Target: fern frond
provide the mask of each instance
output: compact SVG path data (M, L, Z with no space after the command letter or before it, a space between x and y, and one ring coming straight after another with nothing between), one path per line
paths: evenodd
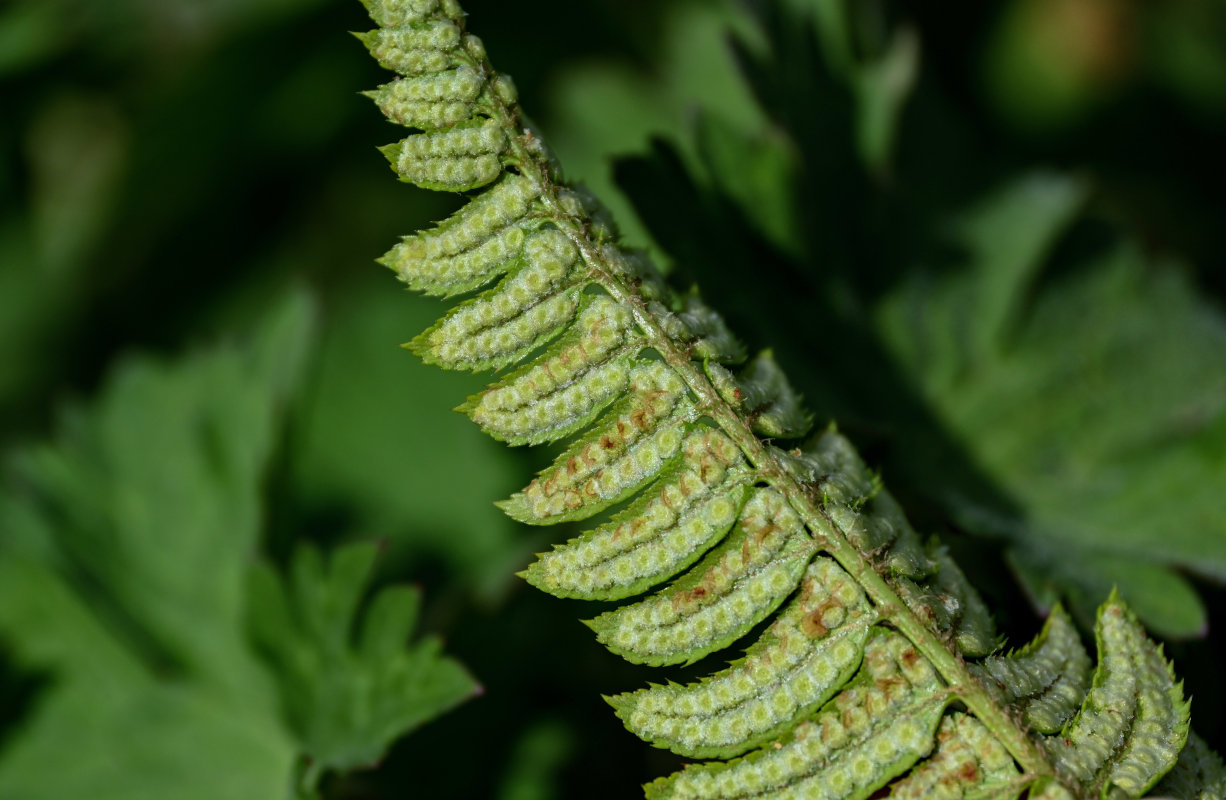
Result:
M990 656L1001 645L986 606L939 542L922 540L846 438L831 428L790 449L771 442L805 436L813 421L768 350L747 363L745 348L695 292L675 293L644 256L621 247L602 207L585 192L567 187L537 132L524 124L510 80L494 72L454 0L364 0L380 29L359 37L398 78L369 94L390 119L417 131L382 149L401 179L432 190L481 191L450 219L400 241L381 261L411 288L444 298L479 290L407 345L425 360L453 370L511 370L459 407L489 434L515 446L575 437L553 463L500 507L521 522L538 525L589 519L620 504L612 517L539 557L522 575L533 585L563 597L621 601L673 580L650 595L589 621L600 642L632 662L656 665L689 663L730 645L774 614L759 639L726 669L689 685L652 686L608 699L629 729L654 744L694 758L732 759L692 766L647 786L651 798L866 798L891 784L891 797L973 798L1140 796L1175 766L1188 735L1188 706L1168 664L1116 596L1104 605L1098 621L1098 666L1091 681L1089 659L1066 615L1057 608L1034 643L1010 655ZM1170 776L1187 796L1220 791L1221 765L1197 749Z
M1031 729L1046 734L1056 733L1072 718L1088 691L1091 678L1091 660L1080 640L1071 619L1061 606L1055 606L1040 633L1030 644L1007 656L994 656L973 667L987 687L995 692L1000 702L1018 709Z
M676 373L658 361L636 365L631 374L626 395L614 405L589 435L575 442L523 490L498 504L506 513L518 521L530 524L551 524L588 518L629 497L659 475L680 455L684 428L696 418L696 412L685 391L684 384Z

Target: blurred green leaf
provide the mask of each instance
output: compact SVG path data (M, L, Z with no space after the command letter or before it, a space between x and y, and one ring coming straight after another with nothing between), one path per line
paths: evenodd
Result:
M276 438L277 412L295 381L243 348L228 346L206 351L173 365L136 358L119 367L95 404L66 413L55 444L33 447L15 455L0 506L0 633L26 668L46 672L52 681L0 761L0 796L35 799L79 796L135 800L156 798L277 797L285 793L295 748L269 699L265 674L246 647L242 625L246 563L256 547L260 520L259 483ZM310 339L311 306L298 294L274 311L252 350L293 364Z
M55 92L39 103L23 142L30 175L29 211L0 222L0 339L0 402L8 400L50 369L45 358L30 358L30 353L61 345L64 320L80 305L88 281L86 256L93 250L115 212L117 189L129 146L126 122L114 103L105 97L72 92Z
M1166 6L1153 7L1143 6L1140 10L1144 17L1139 26L1144 32L1152 56L1155 78L1167 84L1175 95L1207 117L1226 119L1226 53L1220 44L1226 39L1226 14L1222 14L1220 4L1215 7L1212 0L1195 0Z
M0 78L33 66L51 57L65 45L70 29L65 23L61 9L53 2L11 2L0 11Z
M110 98L63 92L48 98L37 113L27 134L26 147L32 175L31 198L32 220L43 272L48 280L65 281L95 243L116 208L117 182L124 168L129 145L126 119Z
M613 183L607 161L609 154L642 151L651 136L664 136L683 146L686 158L693 158L688 131L693 112L700 108L738 131L756 131L764 122L731 56L728 37L733 30L751 38L755 32L743 8L726 0L710 3L685 2L670 4L661 23L658 46L648 69L627 59L609 59L569 65L559 72L549 94L546 134L570 176L585 183L612 211L628 240L637 247L650 241L631 206Z
M895 31L888 47L880 56L859 66L853 75L853 88L857 96L857 143L861 159L875 171L883 175L888 172L899 128L899 118L915 84L919 68L920 45L917 32L913 28L905 27Z
M1167 636L1202 635L1206 625L1204 608L1177 568L1220 580L1226 577L1226 515L1220 502L1220 488L1226 480L1226 318L1196 295L1184 272L1172 264L1152 261L1125 244L1076 265L1077 269L1037 282L1051 246L1078 207L1081 191L1075 181L1047 175L1023 177L967 209L951 230L953 240L965 248L966 268L915 272L882 307L879 317L886 339L942 421L991 480L1017 504L1021 514L1007 515L945 486L945 501L968 529L1008 537L1013 561L1037 596L1046 583L1068 596L1085 619L1114 584L1150 627Z
M784 251L795 254L800 248L803 238L798 228L799 222L794 200L794 178L796 163L796 153L790 142L776 131L768 130L754 135L716 115L703 113L698 116L695 128L696 144L703 166L720 193L733 201L740 212L770 241Z
M132 358L117 370L96 402L70 411L54 444L28 448L13 457L0 505L0 632L21 666L51 679L0 761L0 796L35 800L79 796L135 800L146 798L284 797L291 787L297 758L310 759L308 790L322 770L371 765L394 739L472 694L476 686L456 661L442 657L434 639L405 649L420 604L416 591L388 588L374 598L351 644L353 622L373 564L374 546L358 545L340 549L325 566L316 550L304 547L295 559L286 589L272 567L250 563L258 545L262 511L261 484L286 411L313 348L313 306L304 293L293 293L270 312L250 345L217 347L172 364ZM249 621L274 666L275 681L253 652L246 633Z
M441 655L441 643L429 638L408 649L406 643L417 621L421 593L406 587L387 587L374 596L359 622L359 609L378 553L374 545L360 544L338 548L325 562L317 550L306 544L296 551L286 579L270 566L256 567L251 576L250 630L277 675L286 714L309 764L308 784L324 771L369 767L380 760L392 741L478 692L480 688L458 662Z

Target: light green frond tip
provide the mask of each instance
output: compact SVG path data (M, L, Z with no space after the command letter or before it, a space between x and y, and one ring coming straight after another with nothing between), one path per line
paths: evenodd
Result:
M379 261L391 269L412 289L436 296L448 297L481 287L518 265L527 236L535 226L534 210L538 213L539 189L530 181L517 175L506 175L487 191L437 227L405 238Z
M665 475L611 521L544 554L524 574L530 583L558 596L608 600L627 598L667 579L691 565L727 534L736 520L748 493L742 455L722 433L701 427L687 436L683 449L682 465L675 474Z
M410 27L386 28L354 35L364 44L379 63L385 68L406 76L441 72L456 63L461 54L461 28L451 19L433 19Z
M633 357L639 345L630 313L603 294L584 298L584 306L568 333L532 362L516 370L498 383L472 398L461 408L491 436L514 445L543 443L567 436L585 427L611 403L626 392L633 367Z
M586 434L574 442L546 469L524 489L499 505L505 512L518 521L530 524L551 524L588 518L629 497L658 476L679 457L687 424L695 420L696 412L684 391L684 385L674 371L658 361L636 365L630 373L628 392Z
M374 101L387 118L402 125L430 131L458 124L471 117L471 103L477 99L485 87L485 80L477 70L470 66L460 66L454 69L422 76L401 78L364 94Z
M451 369L478 371L502 368L521 359L534 349L561 334L575 316L581 298L575 272L577 256L573 245L556 230L544 230L531 235L525 242L520 266L495 287L457 306L433 326L410 342L408 347L425 361Z
M472 119L442 130L414 134L380 149L401 180L428 189L458 192L476 189L494 181L502 172L501 156L507 144L504 132L495 121L487 119Z
M457 0L361 0L373 20L382 27L406 27L425 22L435 17L446 17L459 20L463 15L463 10Z

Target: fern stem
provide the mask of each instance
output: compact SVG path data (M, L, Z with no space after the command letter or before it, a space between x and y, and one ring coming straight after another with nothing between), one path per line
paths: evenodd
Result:
M802 483L786 471L744 418L724 400L689 352L672 340L638 293L624 284L589 234L585 221L565 212L546 161L540 154L544 149L535 131L520 126L518 109L498 98L493 104L494 117L505 130L519 171L539 186L542 199L551 212L550 220L576 245L595 280L613 299L629 308L651 347L679 374L696 399L699 411L712 419L733 440L757 472L758 478L781 491L818 541L819 546L856 579L870 597L882 619L894 626L931 662L955 695L994 734L1023 770L1025 781L1056 774L1045 752L995 700L970 672L965 662L911 610L866 557L856 549ZM488 77L496 75L487 59L482 65Z
M779 486L810 529L822 531L824 549L861 584L884 618L915 644L922 654L929 659L948 684L953 692L1000 741L1030 778L1055 774L1045 753L1016 721L1012 719L970 672L962 658L956 654L905 605L899 596L867 559L854 547L810 497L793 482L785 486Z

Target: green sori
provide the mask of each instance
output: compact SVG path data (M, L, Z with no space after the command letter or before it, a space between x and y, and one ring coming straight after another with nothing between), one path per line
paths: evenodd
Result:
M601 642L631 661L656 665L690 662L729 645L774 613L774 620L741 660L692 686L655 686L609 699L628 728L652 743L691 757L730 759L694 765L647 786L651 798L866 798L886 788L898 798L1138 797L1157 785L1170 797L1207 798L1226 795L1223 763L1188 731L1189 708L1166 660L1116 596L1098 614L1096 670L1065 613L1057 609L1033 644L1009 655L991 655L1000 646L986 607L939 544L923 542L844 437L831 428L788 450L761 438L802 440L812 421L768 351L750 359L719 317L694 294L674 293L643 255L622 249L598 202L567 186L541 139L521 118L512 81L492 71L480 40L466 32L463 12L455 0L364 0L379 29L359 36L382 65L402 76L369 94L391 120L418 131L382 150L401 179L432 190L482 191L448 221L404 239L381 260L411 288L444 298L490 287L458 305L408 346L425 360L453 370L503 369L533 357L460 407L490 434L511 444L536 444L577 436L551 466L501 506L528 525L584 520L625 502L610 519L540 557L523 575L533 584L560 596L610 600L628 598L675 578L672 586L589 621Z

